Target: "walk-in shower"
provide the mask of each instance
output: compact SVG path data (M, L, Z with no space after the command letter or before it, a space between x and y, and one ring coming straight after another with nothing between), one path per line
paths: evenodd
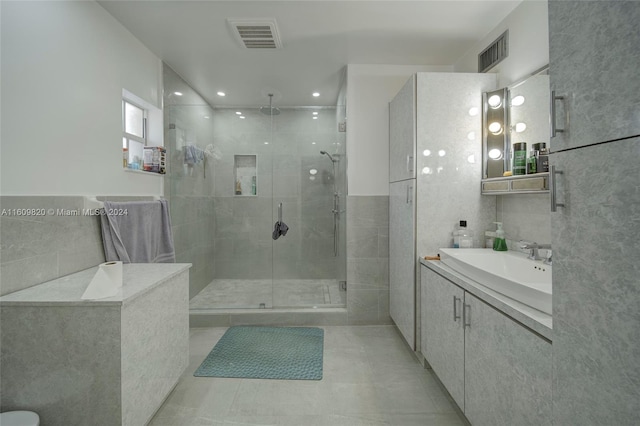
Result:
M184 131L185 137L194 136L213 146L217 155L209 159L206 174L194 173L187 177L194 187L210 188L212 211L200 213L214 215L211 233L213 256L209 259L213 278L191 299L190 306L193 311L240 309L280 309L333 308L346 306L346 292L343 284L346 279L346 240L340 236L345 215L341 215L340 196L346 194L345 135L338 132L336 107L275 107L270 94L268 107L214 107L209 125L213 128L210 135L197 135ZM275 237L274 224L280 221L287 225L287 233ZM190 212L177 210L179 223L188 222ZM190 231L198 241L203 240L206 229ZM189 188L182 186L178 190L188 192ZM197 256L197 247L193 247L193 255Z

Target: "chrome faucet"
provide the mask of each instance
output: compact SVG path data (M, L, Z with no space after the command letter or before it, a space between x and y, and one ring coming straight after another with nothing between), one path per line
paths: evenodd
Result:
M528 258L532 260L543 260L539 255L538 249L545 249L548 251L543 263L551 265L552 259L552 253L550 244L540 244L533 242L520 241L520 248L522 249L529 250Z

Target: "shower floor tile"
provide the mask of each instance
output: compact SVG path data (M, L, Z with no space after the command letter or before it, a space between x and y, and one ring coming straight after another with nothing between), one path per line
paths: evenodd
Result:
M260 308L293 308L316 307L346 307L346 292L339 289L338 281L330 279L285 279L272 281L268 279L256 280L228 279L215 279L190 301L190 309L198 310L207 309Z

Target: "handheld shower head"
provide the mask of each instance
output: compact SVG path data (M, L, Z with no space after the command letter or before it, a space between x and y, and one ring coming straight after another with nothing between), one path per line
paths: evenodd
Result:
M328 152L322 150L321 152L320 150L320 154L323 155L327 155L330 160L335 163L336 162L339 160L333 158Z

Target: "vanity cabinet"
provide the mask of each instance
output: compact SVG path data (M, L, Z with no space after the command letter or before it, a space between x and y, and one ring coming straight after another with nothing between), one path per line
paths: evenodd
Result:
M636 113L640 108L640 80L637 73L640 68L640 26L640 4L636 1L582 1L548 0L549 28L549 50L551 89L564 98L555 100L557 128L564 130L551 139L551 146L554 151L558 151L631 136L640 135L640 122Z
M552 367L551 346L550 342L442 276L423 266L421 270L422 300L422 352L438 377L472 425L550 425L552 420L551 405Z
M464 411L465 398L464 393L464 336L464 329L462 323L462 312L464 297L464 290L438 275L422 267L421 278L422 282L421 297L422 317L421 337L422 352L441 381L460 408Z
M415 97L417 76L413 75L406 83L394 98L389 107L389 129L391 142L389 149L389 182L395 182L415 178L416 126L416 101Z
M437 253L438 248L451 246L451 231L459 220L467 220L470 228L480 235L495 219L495 200L490 197L482 197L478 192L482 170L481 158L482 148L478 140L470 140L469 135L479 138L482 128L480 114L470 115L469 111L480 111L482 106L482 92L496 88L496 75L490 74L420 72L411 76L389 104L389 167L390 173L389 188L390 200L389 221L389 265L390 316L412 350L419 350L420 324L418 317L420 300L418 275L419 267L417 253Z

